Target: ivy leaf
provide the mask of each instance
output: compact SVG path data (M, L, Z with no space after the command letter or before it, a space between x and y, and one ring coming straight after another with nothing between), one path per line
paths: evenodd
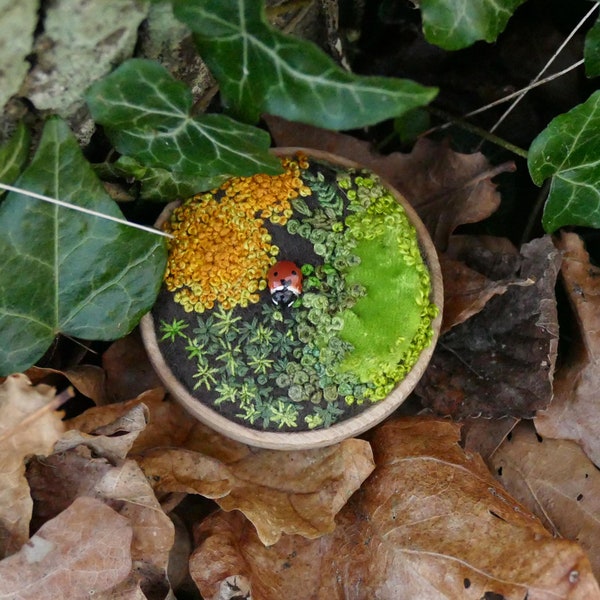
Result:
M16 179L23 168L27 159L31 138L29 130L23 123L19 123L14 133L8 142L0 148L0 181L3 183L12 184Z
M195 194L198 190L209 189L211 182L210 178L204 183L199 184L197 180L195 182L181 173L173 172L162 168L145 166L130 156L120 156L115 162L108 164L103 164L101 169L95 164L97 174L103 179L106 177L133 178L139 182L140 186L139 196L141 200L163 202L167 199L187 198Z
M552 232L564 225L580 225L592 227L600 227L600 164L598 158L598 150L600 143L600 91L595 91L586 102L555 118L533 141L528 153L528 165L531 177L536 184L541 185L546 178L552 177L548 197L544 210L542 222L546 232Z
M265 18L263 2L258 0L173 0L174 14L195 33L196 43L202 57L219 83L223 100L233 115L247 122L256 122L262 112L329 129L352 129L376 123L399 115L408 110L428 103L438 91L433 88L426 88L412 81L380 77L356 76L337 66L332 59L310 42L286 35L273 28Z
M4 375L25 369L42 356L58 332L86 339L110 340L125 335L151 307L158 293L166 262L166 249L163 238L103 219L46 203L12 191L0 206L0 372ZM19 187L121 218L121 212L108 195L82 154L75 138L62 120L55 117L46 123L36 155L17 183Z
M91 86L85 96L94 120L103 125L111 142L120 153L134 159L144 167L166 170L179 180L185 180L197 192L215 187L231 176L247 176L259 172L278 175L281 171L279 160L269 153L270 137L265 131L235 121L227 116L215 114L192 116L193 97L186 85L174 79L166 69L156 62L143 59L130 59L105 78Z
M586 34L584 46L584 55L586 76L590 78L596 77L600 75L600 17Z
M447 50L455 50L467 47L480 40L493 42L504 29L508 21L518 6L522 5L526 0L420 0L420 7L422 15L424 35L429 42Z

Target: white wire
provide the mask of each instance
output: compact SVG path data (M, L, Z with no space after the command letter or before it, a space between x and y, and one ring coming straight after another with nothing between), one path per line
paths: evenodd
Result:
M119 218L86 208L40 194L6 184L0 182L0 189L21 194L59 206L108 220L157 235L169 238L174 238L173 235L163 231Z

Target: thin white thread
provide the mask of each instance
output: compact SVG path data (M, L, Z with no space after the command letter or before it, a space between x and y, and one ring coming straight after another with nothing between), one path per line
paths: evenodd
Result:
M34 192L23 189L6 184L0 182L0 189L21 194L50 203L56 205L111 221L157 235L169 238L174 238L173 235L157 229L132 222L83 207L72 204Z

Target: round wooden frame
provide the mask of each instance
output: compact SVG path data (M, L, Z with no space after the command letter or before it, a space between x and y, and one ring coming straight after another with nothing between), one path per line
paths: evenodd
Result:
M424 350L410 372L386 398L366 408L359 414L324 429L294 432L260 431L231 421L197 399L178 381L165 361L160 351L152 314L147 314L142 318L140 326L142 337L151 362L166 387L178 402L192 415L221 434L252 446L282 450L307 449L327 446L357 435L373 427L394 412L410 394L425 371L434 350L441 326L443 303L443 287L441 271L436 251L428 232L416 213L404 197L385 181L383 181L405 210L409 220L416 230L423 258L427 265L431 276L431 299L439 309L439 313L432 323L433 337L431 344ZM301 148L277 148L272 151L278 156L288 156L301 152L312 158L348 168L362 168L359 164L327 152ZM162 224L174 208L172 204L167 206L157 221L157 227Z

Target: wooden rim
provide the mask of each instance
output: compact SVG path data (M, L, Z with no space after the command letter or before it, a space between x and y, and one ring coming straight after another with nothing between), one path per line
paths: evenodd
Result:
M165 361L159 347L153 319L150 312L143 317L140 324L141 335L152 365L171 394L195 417L221 434L252 446L284 450L317 448L334 444L350 437L356 436L373 427L394 412L410 394L422 376L431 358L440 332L443 306L443 285L440 265L435 248L427 230L415 211L401 194L386 181L381 180L404 208L411 224L415 227L423 258L429 270L431 281L431 300L439 309L438 315L432 322L433 335L430 345L422 351L417 361L409 373L387 397L368 407L358 414L324 429L310 431L288 432L263 431L252 429L231 421L197 399L178 381ZM291 156L300 151L312 158L344 167L362 169L360 164L327 152L295 147L273 149L273 153L279 156ZM157 220L157 227L165 221L176 203L167 205Z

